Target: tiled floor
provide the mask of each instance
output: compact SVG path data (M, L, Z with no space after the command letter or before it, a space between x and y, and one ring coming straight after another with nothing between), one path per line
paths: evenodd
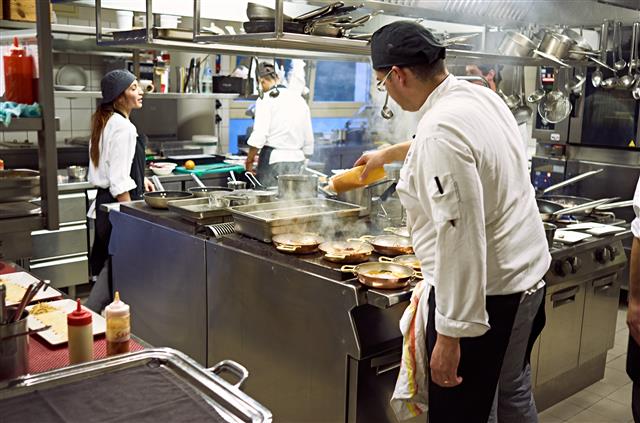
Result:
M607 366L605 372L605 378L539 414L539 423L545 423L633 423L631 408L631 392L632 384L625 371L628 330L626 324L626 309L620 308L618 315L614 348L609 351L607 357Z

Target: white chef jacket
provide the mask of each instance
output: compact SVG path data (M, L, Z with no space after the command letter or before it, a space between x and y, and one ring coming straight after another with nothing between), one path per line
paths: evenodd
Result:
M536 286L548 269L551 260L533 189L527 171L527 165L517 124L504 102L490 90L457 79L450 74L429 96L420 111L423 115L402 169L397 189L405 209L414 247L427 282L436 288L436 332L453 337L471 337L483 335L490 327L485 305L487 295L502 295L522 292Z
M119 195L136 188L136 183L130 176L131 168L135 152L137 133L135 125L118 113L114 113L108 120L104 128L100 141L99 152L100 150L99 166L95 167L91 159L88 174L88 181L96 187L108 189L113 197Z
M635 238L640 238L640 178L636 187L633 199L633 209L636 217L634 219L631 224L631 230Z
M269 96L269 92L265 93L264 97L256 101L255 114L255 120L252 133L247 143L251 146L260 149L264 146L268 146L274 148L271 154L269 164L284 162L299 162L305 160L305 155L313 155L314 142L310 111L308 105L300 95L286 88L278 88L280 94L274 98Z

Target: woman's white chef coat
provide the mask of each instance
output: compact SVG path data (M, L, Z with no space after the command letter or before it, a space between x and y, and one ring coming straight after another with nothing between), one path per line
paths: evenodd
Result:
M90 160L88 175L88 181L96 187L108 189L114 198L135 188L136 184L130 175L136 146L137 132L135 125L118 113L113 113L106 123L101 137L99 150L100 150L99 164L96 168ZM91 205L88 216L95 219L95 201Z
M640 238L640 179L639 179L636 187L633 199L633 208L635 215L635 217L631 224L631 230L635 238Z
M297 93L285 88L278 88L280 94L275 98L266 93L263 98L257 100L255 110L255 120L252 133L247 143L251 146L260 149L265 145L274 148L270 157L269 164L284 162L299 162L305 160L305 155L312 155L314 150L314 140L309 107L302 97Z
M496 94L486 88L458 80L451 74L431 93L419 113L423 114L400 175L398 191L406 212L415 252L419 259L427 282L435 287L436 301L436 329L438 333L454 337L471 337L483 335L489 328L488 317L485 306L487 295L501 295L522 292L538 284L548 269L551 260L533 189L527 171L527 163L516 122L506 105Z

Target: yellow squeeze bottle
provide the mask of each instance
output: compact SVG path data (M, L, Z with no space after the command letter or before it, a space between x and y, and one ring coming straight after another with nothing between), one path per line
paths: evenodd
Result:
M334 176L329 182L329 188L338 193L348 191L357 188L363 187L384 178L386 175L383 167L372 169L364 180L359 180L365 166L361 165Z

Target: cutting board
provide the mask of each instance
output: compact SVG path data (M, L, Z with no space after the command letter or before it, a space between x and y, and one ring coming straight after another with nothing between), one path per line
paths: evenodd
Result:
M241 173L245 170L243 166L239 165L235 165L224 163L215 163L217 164L196 165L194 169L187 169L183 166L179 166L174 169L174 172L178 173L189 174L195 174L196 176L200 176L208 174L225 173L232 171Z

